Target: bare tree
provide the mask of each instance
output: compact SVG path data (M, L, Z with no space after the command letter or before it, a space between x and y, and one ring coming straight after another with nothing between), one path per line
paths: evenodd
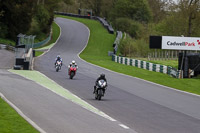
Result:
M192 32L193 20L197 18L196 17L200 10L200 1L198 0L181 0L179 1L180 9L187 14L188 22L188 29L187 36L191 36Z

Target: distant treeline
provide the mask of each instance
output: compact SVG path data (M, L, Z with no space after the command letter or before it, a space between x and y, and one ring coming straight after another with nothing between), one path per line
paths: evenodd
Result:
M12 40L15 40L17 35L20 33L25 34L32 34L42 38L46 37L50 30L50 27L53 21L54 17L54 10L58 7L58 3L63 1L61 0L0 0L0 38L4 38ZM64 0L65 3L68 4L70 0Z
M120 47L120 51L122 55L131 56L141 56L143 57L147 55L149 51L150 51L148 47L149 35L155 35L164 36L162 35L171 36L189 36L200 37L200 0L180 0L177 2L174 0L75 0L68 4L60 3L58 10L64 12L69 12L78 13L78 8L85 9L92 9L94 16L99 16L107 19L112 25L116 29L128 33L132 39L125 40L122 42L122 46Z
M54 16L53 12L56 11L76 13L78 14L78 9L92 9L92 15L101 17L106 19L115 29L128 33L132 39L128 41L124 41L123 48L128 44L128 48L124 48L121 52L122 55L125 50L127 54L139 49L144 53L136 52L141 54L148 53L148 47L149 35L155 35L182 36L180 35L189 36L193 36L197 37L200 36L200 0L179 0L177 4L172 0L0 0L0 38L16 39L16 35L20 33L27 34L31 34L39 36L46 36L49 32ZM128 52L124 49L129 49L129 52ZM130 50L133 46L134 50Z

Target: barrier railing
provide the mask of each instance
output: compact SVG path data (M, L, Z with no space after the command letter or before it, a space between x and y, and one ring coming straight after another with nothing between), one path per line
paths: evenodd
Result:
M59 12L55 11L54 13L58 15L71 16L72 17L85 18L98 20L108 31L110 34L114 34L114 28L113 30L112 25L109 24L106 20L106 19L96 16L92 16L84 15L69 13Z
M179 78L180 73L179 70L176 69L172 67L163 65L157 64L152 63L140 60L134 59L118 56L113 54L112 59L112 61L114 61L118 63L128 65L133 66L144 69L151 71L158 72L170 75L171 76L177 78Z
M49 42L51 38L51 33L46 39L40 42L36 43L33 44L33 48L37 48L43 46Z

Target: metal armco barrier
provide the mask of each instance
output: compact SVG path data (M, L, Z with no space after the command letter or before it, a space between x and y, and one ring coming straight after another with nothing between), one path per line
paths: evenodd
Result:
M58 15L61 15L75 17L82 18L93 19L97 20L107 29L110 34L114 34L114 30L110 24L103 18L96 16L92 16L84 15L69 13L59 12L55 11L54 13Z
M119 46L120 44L121 38L122 40L123 35L121 31L117 31L117 36L114 42L113 47L113 53L116 54Z
M36 43L33 44L33 48L37 48L42 46L46 44L50 41L51 37L51 33L46 39L40 42Z
M133 59L128 58L119 56L113 54L112 59L112 61L122 64L133 66L144 69L151 71L158 72L170 75L171 76L177 78L179 78L180 72L176 69L169 66L168 66L157 64L152 63L144 61Z

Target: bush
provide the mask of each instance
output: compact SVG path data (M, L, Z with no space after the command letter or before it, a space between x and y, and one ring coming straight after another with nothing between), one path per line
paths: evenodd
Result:
M120 52L123 56L136 57L147 57L148 55L149 50L148 43L144 40L145 39L135 40L129 36L127 38L122 40L120 46L119 45Z
M0 32L1 30L0 34L0 38L5 38L8 33L7 28L7 26L2 23L0 23Z
M114 25L116 28L118 30L129 33L130 36L136 39L138 39L142 37L142 33L144 30L144 26L138 22L132 20L128 18L117 18L114 23Z
M47 33L49 30L49 25L50 27L49 23L50 19L50 15L47 9L42 5L41 5L39 6L38 7L36 13L36 17L35 15L36 20L38 23L41 31Z

